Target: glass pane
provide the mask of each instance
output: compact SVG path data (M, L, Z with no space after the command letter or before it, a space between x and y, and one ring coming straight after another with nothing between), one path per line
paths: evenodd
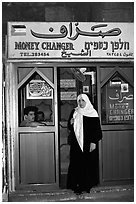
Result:
M22 79L24 80L24 84L20 87L18 91L19 115L19 126L33 127L38 126L54 125L54 91L53 87L49 83L50 80L47 82L45 78L41 77L39 73L35 72L30 76L28 80L26 75L26 80Z
M133 88L131 85L118 74L116 74L102 87L101 95L102 111L101 118L102 116L102 124L122 124L126 123L130 124L133 123L134 119L134 105Z

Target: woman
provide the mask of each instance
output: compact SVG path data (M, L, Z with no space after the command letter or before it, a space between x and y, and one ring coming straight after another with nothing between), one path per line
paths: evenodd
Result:
M77 107L71 112L70 117L68 121L68 128L70 132L68 141L70 142L70 162L68 171L67 184L67 188L72 190L76 193L80 194L84 191L89 193L92 186L97 185L98 181L98 152L96 147L99 140L102 139L102 133L99 119L98 114L91 103L87 95L85 94L80 94L77 98L78 107Z

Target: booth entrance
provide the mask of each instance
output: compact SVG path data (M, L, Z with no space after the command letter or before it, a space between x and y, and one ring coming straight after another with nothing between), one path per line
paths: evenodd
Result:
M85 85L78 79L76 77L71 70L71 66L59 67L61 66L48 66L43 63L39 65L32 63L7 63L6 70L7 82L9 87L6 91L7 105L7 117L8 119L7 124L10 136L9 141L9 153L10 163L9 163L11 171L9 173L11 187L16 190L34 190L38 191L56 189L60 187L61 174L63 170L61 167L63 158L60 156L61 152L61 141L68 136L64 132L63 139L61 137L63 132L60 127L65 123L65 132L66 130L67 120L71 111L76 105L76 99L78 94L84 91L92 96L92 99L95 103L96 97L96 85L91 86L92 78L90 75L86 76ZM44 121L42 121L42 126L39 125L34 127L20 125L25 118L24 109L27 107L36 107L38 111L44 112ZM95 67L87 67L87 70L93 72L95 77L96 77ZM68 148L64 153L65 154L69 154ZM35 114L35 119L37 122L37 117Z
M67 144L67 122L70 112L76 105L76 98L78 94L85 93L89 95L93 103L100 116L103 134L103 138L99 145L98 158L99 165L98 169L99 183L102 184L133 180L133 120L134 122L133 94L133 23L119 23L115 25L114 23L107 23L104 25L92 23L59 23L16 22L8 22L7 48L4 77L5 97L5 123L7 150L8 187L10 192L17 190L47 190L59 188L62 180L62 175L66 178L69 160L69 147ZM23 126L22 122L26 117L24 113L24 107L32 106L36 107L38 111L42 111L44 115L44 126L30 127ZM114 31L117 26L117 33L113 33L109 37L109 30ZM83 31L79 34L76 29ZM88 28L92 28L91 34ZM37 116L35 113L35 118L37 121ZM82 80L85 76L86 80ZM99 35L100 32L104 35ZM88 74L83 74L84 71Z
M8 169L10 169L8 176L11 191L18 190L27 190L46 191L56 189L62 187L66 188L66 180L69 161L69 146L67 143L67 120L72 109L77 106L76 99L77 95L81 93L85 93L89 95L92 101L99 113L101 120L103 135L103 139L98 148L98 179L100 184L117 182L126 182L133 179L133 159L131 160L133 156L133 85L132 81L133 77L133 64L124 68L125 64L117 65L112 63L112 68L108 68L111 64L106 65L94 63L67 63L63 64L59 63L52 63L48 64L44 63L39 64L33 63L22 63L8 62L6 65L6 77L5 81L6 91L6 117L8 149L8 159L9 157ZM44 120L45 126L31 127L19 126L24 118L24 108L28 106L36 106L38 110L44 112ZM72 72L71 68L86 68L86 72L91 74L85 75L86 80L82 82L77 75ZM120 111L117 118L124 120L115 121L113 113L115 112L113 103L115 99L115 104L119 103L122 109ZM116 90L123 95L116 96ZM129 106L124 109L124 103ZM116 156L118 151L121 157ZM126 111L129 111L129 116L127 116ZM113 166L113 161L117 165ZM107 96L110 92L110 98ZM111 171L111 165L114 171ZM127 89L123 89L124 85ZM102 101L106 99L106 102ZM124 166L126 167L124 171Z

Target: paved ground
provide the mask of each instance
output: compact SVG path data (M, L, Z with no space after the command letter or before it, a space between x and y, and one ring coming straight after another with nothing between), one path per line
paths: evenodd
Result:
M64 190L66 189L53 192L37 193L24 193L26 194L20 193L14 193L10 196L8 201L11 202L134 202L134 187L131 185L125 185L123 186L97 187L91 189L90 193L84 193L80 195L77 195L72 192L73 191Z

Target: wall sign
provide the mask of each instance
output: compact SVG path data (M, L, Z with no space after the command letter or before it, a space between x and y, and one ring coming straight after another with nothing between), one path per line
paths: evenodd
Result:
M76 87L76 80L74 79L61 79L60 82L60 88L72 88Z
M77 92L61 92L60 94L61 100L77 100Z
M15 59L52 59L50 58L59 59L76 59L81 58L85 59L110 58L117 58L134 59L134 23L113 23L99 22L95 23L83 22L60 22L56 23L56 22L51 23L43 22L8 22L8 58Z

